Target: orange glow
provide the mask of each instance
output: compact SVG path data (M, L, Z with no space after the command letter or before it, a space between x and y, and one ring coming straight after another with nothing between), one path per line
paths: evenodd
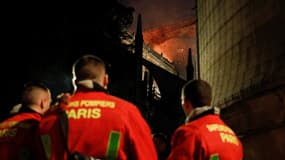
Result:
M146 43L157 44L163 43L165 41L172 38L181 37L194 37L196 36L195 31L195 24L191 24L193 23L193 20L189 20L185 21L179 21L172 24L166 25L159 27L151 29L149 29L143 32L144 40Z
M160 45L154 45L152 46L153 50L154 50L159 53L163 53L162 49L161 49Z
M168 55L169 52L166 50L160 47L163 47L160 45L155 45L152 47L154 51L158 52L158 53L163 55L163 57L167 59L169 62L173 62L173 60L172 56Z
M143 32L144 42L152 48L157 52L161 54L167 59L171 62L173 62L176 67L181 74L184 75L185 69L187 64L188 54L188 49L191 48L192 50L192 55L196 55L196 39L195 24L192 24L193 20L188 20L186 21L180 21L169 25L165 25L161 27L150 29Z

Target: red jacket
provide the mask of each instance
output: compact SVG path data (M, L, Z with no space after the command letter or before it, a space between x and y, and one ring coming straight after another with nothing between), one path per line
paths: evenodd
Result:
M36 133L39 122L41 118L40 114L39 114L35 112L22 112L24 113L19 113L11 117L0 123L0 159L7 160L30 159L34 159L35 150L34 141L35 143L37 139L36 137Z
M210 114L206 115L188 123L178 128L175 132L172 137L171 146L171 152L167 160L214 160L218 159L223 160L241 160L243 156L243 149L242 145L240 141L233 131L222 121L218 115Z
M68 146L71 152L75 152L76 151L91 156L99 158L105 158L125 160L129 159L132 160L157 160L157 156L151 135L151 130L139 111L136 106L126 101L103 92L95 91L87 91L79 90L69 99L67 107L65 106L69 121L68 142ZM58 124L54 123L56 116L49 115L49 118L43 120L41 126L41 134L46 136L50 135L49 139L51 140L50 147L51 151L49 159L59 159L63 155L59 153L62 149L61 137L58 133L59 131ZM57 126L57 130L52 128Z

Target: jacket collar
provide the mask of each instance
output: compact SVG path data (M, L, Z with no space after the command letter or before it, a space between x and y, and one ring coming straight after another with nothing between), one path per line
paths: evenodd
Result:
M82 81L78 81L77 84L79 90L88 90L99 91L108 93L108 91L103 87L97 83L91 80L80 80Z
M204 106L202 107L198 107L193 109L186 118L185 120L185 124L207 114L215 114L219 115L220 113L220 108L216 107L208 106Z

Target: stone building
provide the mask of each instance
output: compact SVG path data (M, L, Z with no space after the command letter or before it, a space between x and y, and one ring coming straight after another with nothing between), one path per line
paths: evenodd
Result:
M198 48L200 63L200 78L209 81L213 87L214 95L214 99L213 104L222 108L222 116L226 121L238 134L241 138L244 145L244 149L245 159L259 160L266 159L284 159L285 155L284 149L285 143L285 82L285 1L280 0L197 0L198 36Z

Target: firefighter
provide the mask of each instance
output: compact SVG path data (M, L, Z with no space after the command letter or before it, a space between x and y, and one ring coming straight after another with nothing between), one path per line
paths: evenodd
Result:
M18 112L12 115L0 123L0 155L1 159L6 160L26 160L30 160L35 159L34 152L35 154L35 149L34 142L38 141L36 136L37 128L41 119L42 115L49 109L51 101L51 94L49 89L45 86L39 83L30 83L25 86L23 90L22 95L21 107Z
M159 160L166 160L168 156L169 152L169 144L170 144L166 134L162 133L163 132L160 132L153 134L153 140L157 151L158 157Z
M107 91L108 79L105 63L99 58L93 55L86 55L79 58L73 65L73 82L75 85L75 92L68 99L65 105L60 104L59 108L64 110L68 119L68 128L66 136L62 136L59 121L59 114L53 114L43 119L40 128L40 132L43 142L43 146L46 159L67 159L66 151L72 154L77 153L87 157L91 157L99 159L142 160L157 160L157 156L151 134L151 130L138 109L135 105L127 101L109 94ZM64 137L67 137L67 147L63 141ZM64 149L65 155L62 154Z
M243 157L243 147L241 142L232 129L224 123L222 119L219 116L219 109L215 107L210 107L212 96L211 86L207 82L203 80L190 80L183 86L181 96L181 101L183 110L186 116L185 125L181 126L176 130L172 136L171 143L171 152L167 160L216 160L221 159L230 160L241 160Z

